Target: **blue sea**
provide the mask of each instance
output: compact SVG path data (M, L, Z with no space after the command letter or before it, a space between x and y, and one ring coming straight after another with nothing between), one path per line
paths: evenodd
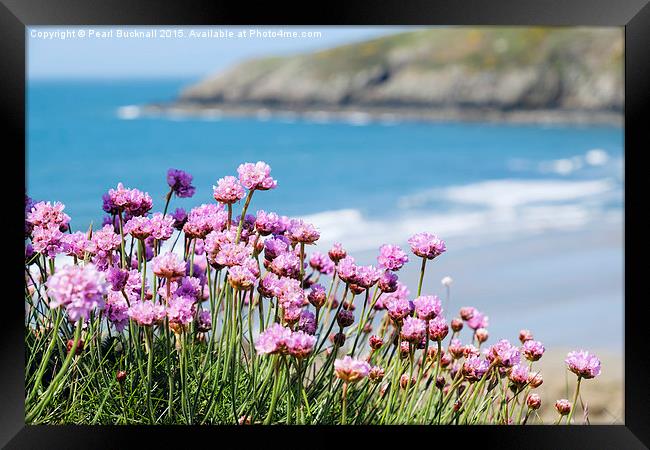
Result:
M449 244L448 266L442 258L433 276L453 275L456 280L455 296L469 296L462 301L495 311L516 309L523 294L556 305L563 292L579 304L590 299L622 310L623 129L615 126L523 125L476 123L431 123L328 120L310 121L288 117L273 119L171 116L149 117L131 113L141 104L171 101L182 87L195 80L29 80L27 102L27 191L34 199L64 202L74 229L87 229L90 223L102 223L102 194L119 182L151 193L155 209L162 210L167 189L165 177L168 168L184 169L193 175L197 191L193 199L173 199L172 207L189 207L212 201L212 187L220 177L234 173L240 162L263 160L270 164L279 188L255 194L251 210L264 209L313 221L322 231L324 247L338 239L363 260L370 258L382 242L404 243L409 235L422 230L439 233ZM551 332L558 317L537 318ZM596 264L599 244L607 258ZM598 307L594 322L607 313ZM439 289L439 278L430 282L432 290ZM506 286L506 279L518 285L518 289ZM594 327L587 337L600 335ZM622 316L609 314L610 321ZM622 322L617 325L622 337Z

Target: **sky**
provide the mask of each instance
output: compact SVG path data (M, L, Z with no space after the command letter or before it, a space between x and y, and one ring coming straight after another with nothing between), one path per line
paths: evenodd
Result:
M31 27L26 30L28 44L27 71L28 79L66 78L162 78L201 77L224 69L242 60L261 56L286 55L313 51L352 42L361 41L383 35L412 30L418 27L295 27L291 26L281 27L233 27L221 26L199 27L100 27L79 26L75 27ZM157 35L150 37L117 37L120 32L150 32L157 29ZM298 37L277 37L277 31L298 33ZM202 37L196 33L212 31L214 37ZM276 32L276 37L260 35L265 32ZM301 36L303 32L312 33L313 37ZM232 37L222 37L227 32L232 32ZM112 30L111 36L101 34ZM250 30L255 30L252 38ZM246 37L239 34L245 31Z

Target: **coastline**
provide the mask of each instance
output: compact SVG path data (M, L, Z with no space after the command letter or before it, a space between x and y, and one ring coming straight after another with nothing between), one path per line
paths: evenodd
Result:
M561 125L562 124L623 126L623 112L598 110L540 109L517 109L507 110L490 107L453 107L432 105L427 107L417 106L412 107L406 106L387 107L368 105L302 105L298 104L274 105L213 102L180 102L124 106L118 110L118 115L124 119L133 119L141 117L184 118L195 118L209 120L217 120L223 117L257 118L261 120L275 119L292 121L301 120L323 123L342 121L357 125L364 125L371 122L389 124L404 122L422 122L426 123L447 122L472 122Z

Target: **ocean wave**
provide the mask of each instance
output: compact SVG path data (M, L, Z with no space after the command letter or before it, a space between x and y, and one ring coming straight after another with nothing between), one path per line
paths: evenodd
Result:
M555 231L573 231L583 229L591 224L622 223L622 207L607 207L612 195L623 194L613 179L586 181L544 180L525 180L503 179L437 189L402 198L400 202L402 209L398 209L394 215L379 217L366 216L356 209L326 211L303 217L320 229L322 238L318 244L325 248L335 241L343 242L350 251L363 251L376 249L384 242L404 243L412 234L422 231L434 232L446 239L451 238L462 245L482 244ZM440 204L442 200L450 206L445 210L428 210L421 207L433 202Z

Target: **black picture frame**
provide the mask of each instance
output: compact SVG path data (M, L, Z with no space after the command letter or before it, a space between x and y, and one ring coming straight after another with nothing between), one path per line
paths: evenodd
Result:
M169 1L153 0L126 1L108 0L0 0L0 103L6 186L11 191L4 196L6 212L1 225L11 245L6 250L9 264L3 280L8 289L3 300L0 349L0 444L9 448L106 448L127 447L138 441L168 447L178 442L188 448L188 439L205 439L206 445L230 447L225 438L264 438L265 445L346 446L353 437L361 438L367 445L389 445L392 440L408 445L415 438L431 445L481 445L517 448L605 448L622 449L645 448L650 445L650 410L649 363L645 317L637 311L646 298L642 284L643 258L647 244L633 230L645 223L641 218L644 206L642 153L650 148L645 118L650 111L650 6L646 0L403 0L303 3L299 7L270 1L256 4L200 0ZM294 427L290 431L283 427L245 427L29 426L24 424L24 391L23 308L17 298L23 288L18 260L24 257L19 235L23 233L22 213L25 178L25 92L26 27L40 25L110 25L209 25L501 25L620 26L625 28L625 404L624 425L612 426L446 427Z

